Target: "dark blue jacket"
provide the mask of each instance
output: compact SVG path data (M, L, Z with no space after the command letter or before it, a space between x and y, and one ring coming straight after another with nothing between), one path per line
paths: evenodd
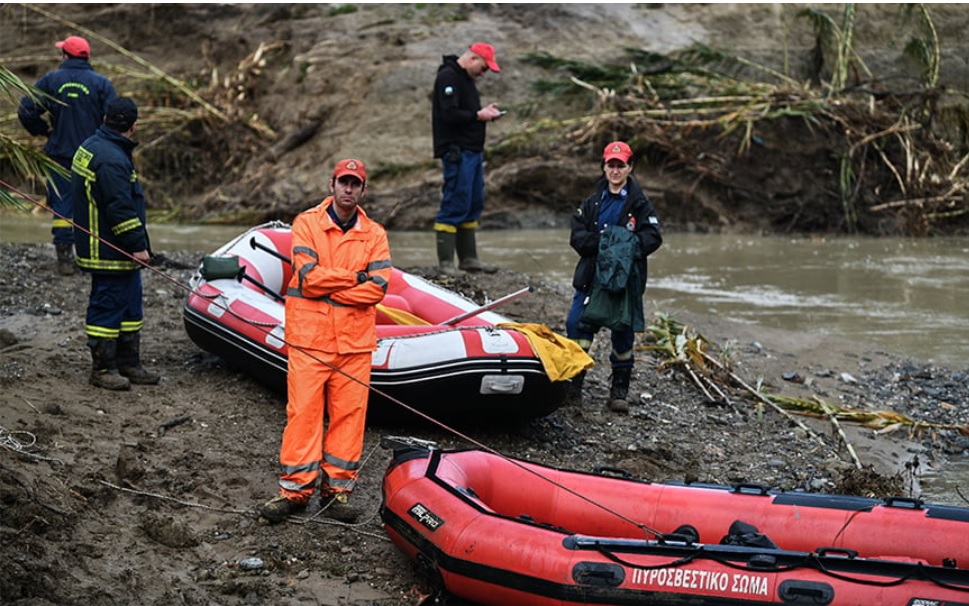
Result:
M480 96L473 78L458 64L456 55L443 56L443 63L438 69L435 81L432 102L432 122L434 158L443 158L450 146L456 146L463 150L483 153L486 134L486 123L477 120L477 113L481 108Z
M570 246L580 255L573 277L573 286L576 290L588 293L593 285L601 235L598 225L600 203L607 190L608 181L602 176L597 182L595 193L585 200L572 216L571 221ZM636 260L643 283L637 285L639 297L644 292L646 284L647 266L647 257L662 245L661 227L652 203L631 175L626 184L628 194L617 225L625 227L636 234L640 245L640 255Z
M102 123L107 104L118 95L109 79L95 71L85 58L68 58L56 70L43 75L35 86L66 106L44 97L39 103L26 96L22 97L18 110L18 118L26 130L35 136L50 135L43 149L50 157L70 160L78 146L88 137L95 133ZM45 120L43 114L50 112L50 124Z
M72 165L72 189L74 196L75 243L78 266L84 270L98 272L122 272L141 269L142 265L114 248L116 247L129 254L150 248L146 225L146 205L143 191L134 168L132 153L137 144L103 124L97 132L82 143L75 154Z

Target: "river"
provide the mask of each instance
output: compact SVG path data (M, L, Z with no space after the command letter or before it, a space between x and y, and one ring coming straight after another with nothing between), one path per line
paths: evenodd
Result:
M969 238L906 239L902 238L801 238L667 233L663 247L651 257L647 295L647 313L684 311L762 326L855 339L889 352L958 369L969 368ZM479 251L486 262L568 284L577 255L569 248L567 230L538 230L480 231ZM237 226L152 225L151 231L155 252L170 250L212 250L247 229ZM436 265L432 232L391 232L389 236L394 262L400 267ZM0 215L0 240L7 242L49 242L49 227L45 218L7 214ZM923 478L925 493L958 504L957 487L969 487L969 457L949 463L942 477Z

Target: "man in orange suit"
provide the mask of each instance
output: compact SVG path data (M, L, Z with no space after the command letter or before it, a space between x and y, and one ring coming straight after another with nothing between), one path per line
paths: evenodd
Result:
M372 354L376 347L376 306L385 296L392 266L386 229L368 217L359 204L366 192L366 170L363 162L348 158L337 163L330 182L331 195L320 204L296 216L292 229L293 274L286 296L286 339L289 346L287 423L282 436L280 493L261 507L259 515L274 524L308 505L318 480L325 514L343 521L353 521L358 513L347 500L355 485L362 453Z

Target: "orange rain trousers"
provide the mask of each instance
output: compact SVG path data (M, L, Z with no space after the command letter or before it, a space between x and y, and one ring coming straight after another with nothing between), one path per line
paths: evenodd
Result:
M371 352L340 354L317 351L302 351L298 348L290 348L288 356L288 422L283 433L280 460L283 471L279 483L285 496L298 502L307 502L312 494L321 469L325 475L320 489L324 496L336 492L349 492L353 489L360 465L372 360ZM324 431L324 412L329 419Z

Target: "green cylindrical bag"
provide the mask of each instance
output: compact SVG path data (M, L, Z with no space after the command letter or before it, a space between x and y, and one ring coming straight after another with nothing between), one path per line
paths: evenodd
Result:
M245 269L240 265L238 256L205 256L202 261L201 274L206 280L222 279L229 278L238 280Z

